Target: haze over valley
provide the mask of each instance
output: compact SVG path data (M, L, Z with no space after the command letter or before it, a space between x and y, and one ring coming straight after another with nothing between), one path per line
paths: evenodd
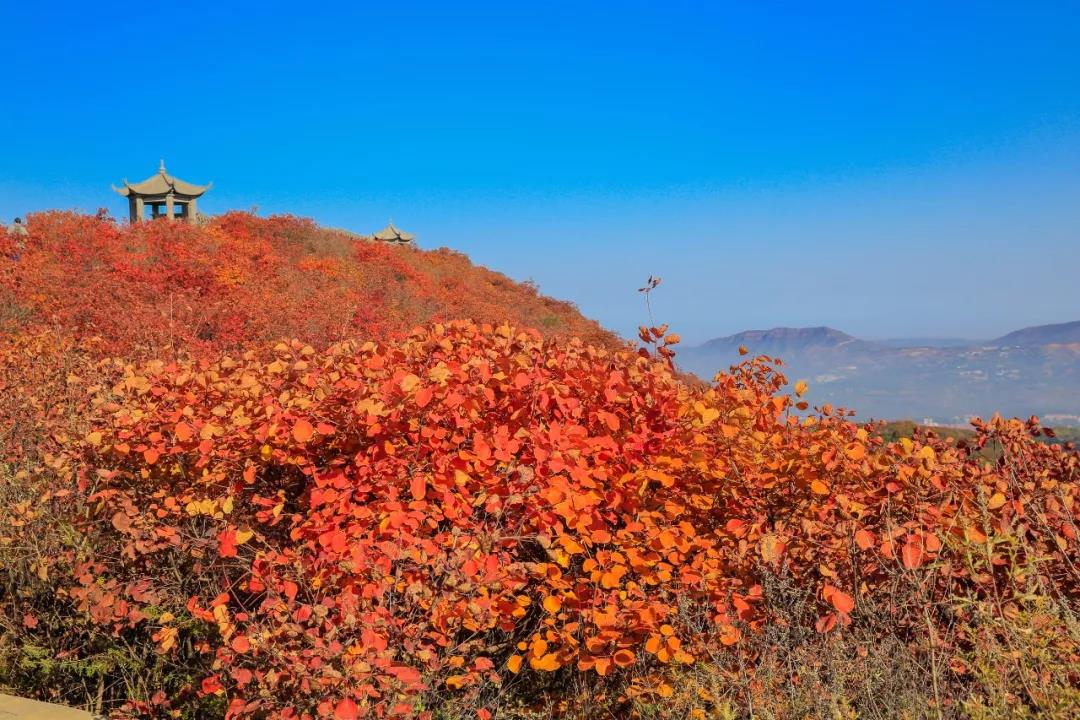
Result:
M1080 321L1025 328L988 341L930 340L867 341L829 327L789 328L742 332L681 350L677 357L681 367L707 379L741 359L738 347L743 346L751 353L782 358L788 380L805 379L810 387L806 398L813 404L829 403L857 410L859 419L913 419L924 424L951 425L965 424L971 416L989 417L993 412L1024 417L1037 414L1046 424L1080 426Z

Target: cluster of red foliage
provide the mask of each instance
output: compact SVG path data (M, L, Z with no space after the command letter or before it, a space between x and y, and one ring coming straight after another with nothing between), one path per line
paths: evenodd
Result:
M665 352L633 354L501 327L454 321L386 342L344 342L320 351L296 341L211 359L98 364L107 381L82 388L90 411L86 437L58 439L59 452L46 463L58 479L45 501L71 505L67 518L86 541L53 558L45 573L66 578L59 591L67 613L203 671L199 680L131 706L142 716L176 707L187 698L223 698L229 717L338 718L426 715L448 694L468 698L481 715L521 678L586 672L623 684L624 693L656 693L667 670L737 648L769 623L774 613L763 587L770 576L785 574L816 598L805 622L821 633L837 633L871 607L904 623L942 627L980 603L1006 614L1035 590L1076 598L1080 460L1073 450L1035 443L1038 425L998 419L980 427L980 442L1001 442L1004 459L991 466L968 448L928 438L886 444L827 408L807 416L805 403L780 392L783 381L764 359L750 360L707 386L687 385L671 370L663 329L643 330L643 338ZM898 586L917 587L932 603L915 607L900 605ZM50 640L77 655L84 635ZM930 616L925 608L945 606L951 617Z
M320 228L311 221L290 216L263 218L237 211L215 218L206 226L161 222L121 225L103 217L47 211L29 216L29 237L19 238L0 233L0 300L7 306L0 314L0 330L10 332L59 327L78 337L101 337L106 350L120 356L163 357L175 353L196 354L241 348L247 343L301 336L320 347L336 340L357 337L379 339L406 333L417 324L467 317L490 322L510 321L538 328L547 335L572 335L612 347L620 341L568 304L540 296L534 288L470 263L466 256L447 250L426 251L366 240L344 232Z

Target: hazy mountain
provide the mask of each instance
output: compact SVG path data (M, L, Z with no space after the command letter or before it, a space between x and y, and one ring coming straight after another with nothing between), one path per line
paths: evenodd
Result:
M1080 343L1080 321L1029 327L1009 333L989 343L1000 346L1019 346Z
M753 347L756 354L781 355L790 352L804 352L812 349L825 348L832 349L852 343L863 342L843 332L827 327L813 327L809 328L775 328L763 331L746 331L731 336L715 339L707 342L701 347L716 350L733 348L737 351L739 346Z
M811 388L807 399L818 404L827 402L856 410L862 419L876 418L930 420L941 424L961 423L973 415L987 416L996 410L1008 415L1037 415L1054 424L1080 425L1080 322L1026 328L993 341L960 343L914 339L909 345L894 341L865 341L831 328L778 328L762 331L749 331L717 339L680 351L677 359L682 368L707 378L741 360L737 348L744 345L751 354L778 357L784 362L782 370L789 380L806 379Z

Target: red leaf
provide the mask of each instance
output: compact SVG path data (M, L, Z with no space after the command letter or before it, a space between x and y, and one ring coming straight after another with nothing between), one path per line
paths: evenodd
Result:
M205 678L201 682L201 692L205 695L210 695L219 692L223 689L219 678L216 674Z
M283 584L283 592L289 600L295 599L298 591L298 587L296 583L291 581L286 580Z
M338 702L335 708L333 717L337 720L357 720L358 716L358 708L355 702L349 698L344 698Z
M224 558L237 557L236 533L233 529L220 532L217 538L219 543L219 555Z
M414 500L420 501L424 499L426 492L426 482L425 478L421 476L416 476L410 482L410 491Z

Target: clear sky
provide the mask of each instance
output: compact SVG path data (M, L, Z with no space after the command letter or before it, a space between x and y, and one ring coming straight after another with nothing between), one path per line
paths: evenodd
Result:
M201 205L205 212L257 207L260 213L290 212L358 231L376 231L391 217L428 247L450 246L518 279L534 279L547 294L571 300L611 329L630 334L646 315L637 289L650 273L663 276L653 309L691 342L752 328L827 324L866 338L925 336L991 337L1022 326L1080 319L1080 3L1000 2L456 2L305 3L289 2L79 3L0 1L0 222L39 208L108 209L123 218L127 204L108 185L151 175L163 157L170 171L189 181L216 183Z

